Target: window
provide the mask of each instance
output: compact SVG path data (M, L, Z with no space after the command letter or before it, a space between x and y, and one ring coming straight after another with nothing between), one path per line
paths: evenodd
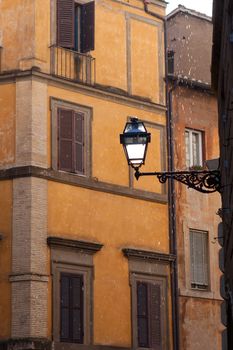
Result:
M143 281L137 281L137 337L138 347L158 349L161 349L162 344L161 333L161 309L162 305L161 290L161 284L155 281L150 283Z
M168 74L174 74L174 52L175 51L171 50L167 52L167 58L168 70Z
M94 29L95 7L94 1L83 3L82 4L77 1L73 0L57 0L57 45L66 48L74 50L79 52L84 53L94 50Z
M54 169L80 174L81 175L90 176L91 168L90 132L91 126L91 109L68 103L52 99L52 164Z
M134 349L141 348L145 348L159 350L165 350L169 348L169 331L167 310L168 310L167 300L168 282L170 274L170 263L174 257L168 255L150 251L139 250L130 248L124 248L123 251L124 255L129 259L129 264L132 306L132 341Z
M185 141L186 161L186 167L189 168L195 166L202 166L203 164L203 159L202 152L203 154L202 145L202 132L194 130L189 129L185 129Z
M74 343L88 345L92 344L93 332L93 322L92 318L93 302L92 286L93 282L93 254L97 253L102 248L101 244L73 240L55 237L49 237L47 241L51 249L51 268L53 296L53 340L55 343Z
M60 336L61 341L66 342L72 342L83 343L84 329L83 308L84 310L84 292L83 275L76 275L64 273L61 273L60 278L60 303L61 307L60 318L60 323L61 327Z
M208 233L204 231L195 230L191 229L190 232L190 258L191 280L191 288L202 290L207 290L209 287L209 268L208 245Z

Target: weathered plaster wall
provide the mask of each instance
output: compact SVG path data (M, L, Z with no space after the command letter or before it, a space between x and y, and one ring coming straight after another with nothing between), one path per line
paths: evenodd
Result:
M183 13L181 5L181 12L174 16L169 17L167 24L168 34L168 49L174 51L175 74L183 76L210 84L211 79L210 75L212 40L212 25L211 18L204 15L200 18L196 15L192 15L185 10Z
M216 238L220 219L216 214L221 205L220 202L220 196L218 193L206 195L187 188L181 184L176 184L176 216L177 224L178 256L179 285L181 310L180 317L181 349L189 350L194 349L202 349L207 347L216 350L220 349L221 330L220 309L221 301L219 281L220 280L219 259L219 246ZM185 87L180 87L175 89L173 96L173 120L174 140L175 168L185 170L185 128L189 128L202 131L204 139L203 145L204 149L203 154L205 160L218 158L219 153L218 134L218 127L216 105L216 101L215 97L207 93ZM189 228L194 229L207 231L209 240L208 244L209 260L209 278L210 284L208 291L191 290L190 271L190 251Z
M11 286L9 282L9 275L11 272L11 261L12 255L11 251L12 247L12 181L2 181L0 184L0 190L1 194L0 199L0 234L2 235L2 239L0 242L0 308L1 319L0 326L0 339L6 339L10 337L11 329L10 331L11 323Z

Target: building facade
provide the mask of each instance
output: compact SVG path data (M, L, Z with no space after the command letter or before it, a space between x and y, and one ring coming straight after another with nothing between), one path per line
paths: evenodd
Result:
M164 29L165 1L153 0L149 4L138 0L121 1L105 0L91 1L61 0L17 0L13 1L1 0L0 5L0 44L1 48L0 87L0 224L0 349L77 349L104 349L155 348L159 350L175 349L172 316L174 296L171 290L173 265L175 258L170 248L168 221L168 199L166 186L144 178L137 183L126 163L118 138L129 116L136 116L144 121L152 137L146 170L166 170L166 107L164 55Z
M233 216L232 211L233 205L232 186L233 188L232 177L233 172L232 167L232 136L233 132L232 123L232 105L233 101L232 92L233 73L232 56L232 30L233 6L232 1L225 0L221 2L213 1L213 21L214 25L213 38L212 65L212 83L218 99L219 130L220 144L220 161L221 183L221 196L222 202L219 214L221 215L222 221L219 232L219 239L223 248L220 255L220 264L223 274L221 281L221 292L225 301L222 306L222 319L223 325L227 327L222 335L223 349L232 349L233 345L233 297L232 258L233 247L232 236L233 228L232 224Z
M211 90L211 76L210 72L212 41L212 23L211 18L182 6L180 6L167 16L168 64L169 87L171 104L171 117L173 158L174 170L196 170L207 169L206 161L219 157L217 101ZM200 193L177 182L175 186L175 212L177 247L178 269L179 310L180 343L180 349L191 350L204 349L221 350L221 332L223 328L221 324L221 306L222 300L219 287L220 273L218 264L219 250L219 245L216 239L218 230L219 218L216 214L220 206L220 193L206 194ZM214 169L218 168L218 162Z

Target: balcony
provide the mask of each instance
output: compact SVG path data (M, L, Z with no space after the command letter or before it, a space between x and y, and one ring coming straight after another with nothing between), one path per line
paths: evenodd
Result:
M95 85L95 59L89 55L84 54L57 46L51 46L51 74L69 80L89 85Z

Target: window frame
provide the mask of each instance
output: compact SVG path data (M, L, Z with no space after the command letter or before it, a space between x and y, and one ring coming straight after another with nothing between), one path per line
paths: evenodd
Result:
M93 108L61 100L51 97L50 105L51 107L51 158L52 168L55 170L62 171L68 173L75 174L79 176L90 177L92 176L92 143L91 145L92 137L92 130ZM80 113L84 115L83 127L84 131L84 146L83 153L84 171L80 172L76 170L74 171L68 171L59 169L59 158L58 143L59 145L58 134L59 130L58 125L58 114L61 109L73 111L75 113Z
M189 253L190 259L189 263L190 265L190 288L193 290L201 292L208 292L211 290L210 281L210 262L209 241L209 233L208 231L189 228L189 245L190 255ZM204 235L202 236L204 237L205 235L205 243L204 241L205 246L203 250L207 251L206 252L206 256L205 256L202 268L203 275L205 275L206 281L206 283L200 283L200 281L195 280L195 267L193 261L194 251L192 251L193 245L192 246L191 234L195 234L195 233Z
M171 262L174 262L175 256L171 254L161 253L139 249L129 248L122 248L122 251L125 257L128 258L129 270L129 282L131 289L131 310L132 348L137 349L145 349L143 348L139 348L137 342L137 323L136 319L137 315L137 308L136 285L138 280L147 283L159 283L161 286L161 293L163 301L163 310L161 310L161 337L162 343L160 347L162 350L166 350L170 349L171 343L170 331L171 323L168 315L169 305L168 293L170 286L170 275L171 271L170 268Z
M91 51L95 50L95 0L72 0L73 4L73 11L72 24L73 22L72 29L72 35L73 37L72 42L65 46L59 45L58 14L58 0L52 0L50 5L51 15L51 46L57 46L77 52L81 54L88 55ZM79 35L79 44L76 48L75 39L76 32L75 27L75 7L77 6L81 7L89 4L90 3L94 3L93 6L94 7L93 12L93 16L92 21L86 28L85 25L86 14L82 15L80 10L80 23L79 30L82 26L83 33ZM83 43L86 42L86 37L90 38L86 47Z
M53 283L52 281L53 291L53 341L61 343L65 343L61 338L60 332L61 330L61 314L60 303L61 299L60 288L60 282L61 274L80 275L83 277L83 293L84 297L83 312L83 343L79 343L72 341L68 342L78 344L87 345L91 344L91 342L93 335L93 331L91 326L93 323L92 307L93 297L92 293L93 289L93 267L89 266L81 266L74 264L65 264L53 261L52 263Z
M61 273L75 274L83 276L84 294L84 333L83 344L79 345L89 345L93 344L93 295L94 273L94 268L93 255L101 250L103 244L64 238L51 236L47 238L47 243L50 248L51 258L52 306L52 339L57 349L63 348L64 343L68 345L72 348L72 345L77 346L72 343L65 343L60 341L60 277Z
M168 332L167 327L167 291L168 287L167 283L167 279L165 276L161 276L152 274L150 275L139 273L131 273L130 279L131 281L131 289L132 311L132 319L133 325L132 323L133 333L133 347L136 349L152 349L151 343L148 347L140 347L138 344L138 325L137 302L137 284L141 282L145 284L155 284L160 286L161 296L161 300L164 300L164 303L161 303L161 313L160 311L161 318L160 322L161 340L161 349L167 349L166 337ZM149 329L148 332L148 341L150 344L151 333ZM149 313L149 325L151 316Z
M186 128L185 129L185 159L186 167L189 168L203 166L204 158L204 138L203 131L194 129ZM199 135L198 136L198 148L199 164L194 164L193 160L194 160L193 154L192 139L193 134ZM187 151L186 138L186 133L188 133L188 149ZM188 165L187 156L187 152L189 155L189 163Z
M60 275L60 342L67 342L72 343L83 344L84 336L84 289L83 276L82 274L78 274L68 273L61 272ZM79 299L80 304L79 308L80 312L80 318L81 332L80 339L75 339L74 335L73 322L73 313L75 308L74 306L73 299L73 295L74 279L79 279L80 281L80 301ZM62 337L62 311L67 309L68 313L69 326L68 329L68 336L66 337ZM62 290L62 279L64 280L65 278L68 279L68 305L64 306L63 307ZM69 324L72 323L72 326Z

